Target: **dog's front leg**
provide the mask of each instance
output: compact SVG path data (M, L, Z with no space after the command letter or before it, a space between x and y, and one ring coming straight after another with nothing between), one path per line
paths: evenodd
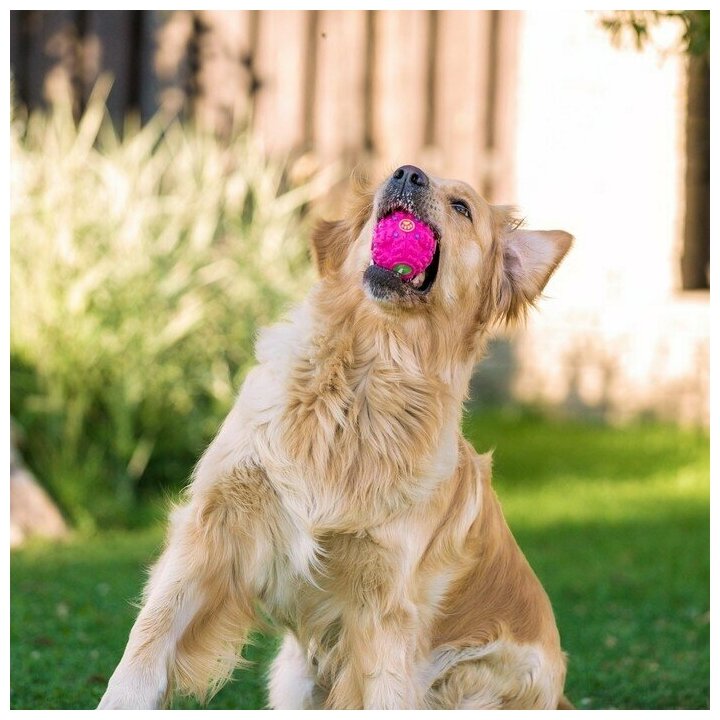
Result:
M121 661L111 677L98 709L157 709L164 704L170 689L170 680L177 644L201 604L200 578L188 572L189 560L182 546L177 540L179 535L185 534L185 528L179 529L175 527L175 543L171 540L167 548L154 567L145 590L143 606L130 633L129 639ZM176 517L174 522L179 525L182 521Z
M337 579L335 591L342 606L341 626L333 656L338 659L337 672L331 681L326 707L333 709L399 709L420 708L422 700L416 669L423 639L421 635L422 624L414 595L416 582L413 574L422 546L408 541L405 523L400 519L383 527L377 527L360 537L338 536L330 548L329 574ZM333 558L343 558L342 564L333 567Z
M143 607L131 632L125 652L100 703L99 708L159 708L174 689L203 698L222 684L238 663L240 651L253 622L253 606L257 591L272 565L273 539L270 532L278 527L277 510L264 473L257 468L241 468L206 485L193 495L191 502L174 513L166 549L153 570L146 589Z
M414 674L417 646L415 635L417 631L416 614L413 608L396 607L379 618L367 618L360 630L369 641L360 656L362 675L363 707L367 709L418 709L421 705L421 701L417 679Z
M345 620L343 630L339 639L343 654L347 659L334 682L326 704L328 709L416 709L421 707L422 701L419 682L415 672L417 644L414 634L417 630L414 611L407 608L382 609L366 607Z

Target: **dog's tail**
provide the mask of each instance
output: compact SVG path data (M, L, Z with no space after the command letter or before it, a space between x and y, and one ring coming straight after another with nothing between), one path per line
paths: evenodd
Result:
M563 695L560 699L558 703L558 710L574 710L575 708L569 700Z

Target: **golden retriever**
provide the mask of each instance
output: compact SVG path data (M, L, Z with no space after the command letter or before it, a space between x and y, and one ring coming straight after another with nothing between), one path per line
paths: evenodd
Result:
M518 318L533 303L572 243L566 232L521 230L510 208L491 206L465 183L431 177L415 166L402 166L373 192L358 189L353 206L342 221L321 223L314 233L312 250L320 278L303 303L284 321L264 331L257 342L257 365L249 372L235 405L197 467L184 504L172 513L166 548L153 569L124 654L98 707L103 708L158 708L175 692L206 698L223 684L240 661L244 642L263 614L286 634L268 679L270 707L285 708L566 708L563 692L566 664L549 599L510 533L491 485L491 456L477 454L461 434L461 414L472 370L492 326ZM434 231L438 247L421 283L410 284L371 261L371 238L377 221L397 210L410 211Z

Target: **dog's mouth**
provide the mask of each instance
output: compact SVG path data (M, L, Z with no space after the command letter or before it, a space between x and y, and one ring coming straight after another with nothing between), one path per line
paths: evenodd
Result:
M436 225L419 213L412 203L399 202L391 203L386 201L381 203L378 210L376 230L384 220L394 218L398 212L411 216L401 222L415 222L424 228L426 234L431 233L434 247L430 261L424 269L408 278L403 271L411 270L409 266L401 262L394 266L385 262L378 262L375 253L372 261L364 273L364 283L366 288L376 300L397 302L426 299L437 279L440 264L441 246L441 235Z

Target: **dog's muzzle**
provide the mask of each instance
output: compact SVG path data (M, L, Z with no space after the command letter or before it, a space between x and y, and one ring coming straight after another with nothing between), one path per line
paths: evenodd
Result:
M378 199L377 216L378 223L399 210L409 213L427 225L433 233L435 240L435 249L431 262L423 272L419 273L409 282L404 282L398 274L373 262L365 271L363 279L366 289L374 299L389 302L411 303L415 301L424 300L433 285L437 275L440 258L440 234L437 227L433 222L433 194L430 178L418 167L411 165L402 165L387 180Z

